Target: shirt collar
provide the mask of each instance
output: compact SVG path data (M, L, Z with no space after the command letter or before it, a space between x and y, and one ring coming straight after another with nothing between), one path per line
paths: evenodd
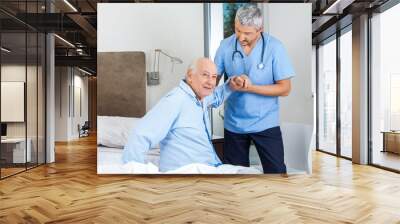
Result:
M185 80L181 80L179 86L182 90L190 96L196 103L196 104L201 105L202 105L201 101L199 100L198 99L196 95L192 89L186 82Z

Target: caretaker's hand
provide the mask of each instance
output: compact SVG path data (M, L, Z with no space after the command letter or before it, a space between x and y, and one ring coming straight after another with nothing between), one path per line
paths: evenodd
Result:
M238 76L235 76L231 78L229 83L230 87L231 88L236 91L242 91L245 87L245 81L242 77Z
M250 79L247 75L243 74L238 77L239 78L242 80L243 80L243 88L239 91L247 91L251 88L252 84L251 80Z

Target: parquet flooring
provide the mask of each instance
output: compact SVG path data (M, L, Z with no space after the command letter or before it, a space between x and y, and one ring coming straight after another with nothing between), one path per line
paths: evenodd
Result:
M1 168L1 173L2 177L6 177L14 174L25 170L25 166L24 168L3 168L5 167Z
M96 141L94 136L79 141L56 144L56 163L42 166L0 181L0 223L375 223L400 223L400 175L368 166L353 165L351 162L318 152L313 154L313 176L295 175L287 177L276 175L195 176L159 176L144 175L138 176L119 175L109 176L100 176L96 174Z

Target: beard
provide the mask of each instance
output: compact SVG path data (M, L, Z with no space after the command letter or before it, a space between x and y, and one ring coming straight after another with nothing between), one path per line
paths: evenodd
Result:
M249 41L245 40L243 41L241 41L240 44L241 46L245 46L250 44Z

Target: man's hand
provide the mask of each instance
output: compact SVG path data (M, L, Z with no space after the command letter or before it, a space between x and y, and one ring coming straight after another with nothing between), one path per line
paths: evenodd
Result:
M239 76L243 81L243 87L242 91L248 91L249 89L252 85L250 78L246 75L243 74Z
M238 91L245 91L251 93L253 93L266 96L288 96L291 89L291 83L290 79L276 81L274 84L266 85L253 85L250 80L248 76L244 75L241 75L240 77L244 84L243 83L243 88Z
M239 76L235 76L231 78L229 82L230 88L234 90L235 91L239 91L244 88L245 83L244 82L243 78L242 78Z
M236 91L247 91L249 87L250 85L251 87L251 82L247 75L241 75L239 76L235 76L231 78L230 83L229 83L231 88Z

